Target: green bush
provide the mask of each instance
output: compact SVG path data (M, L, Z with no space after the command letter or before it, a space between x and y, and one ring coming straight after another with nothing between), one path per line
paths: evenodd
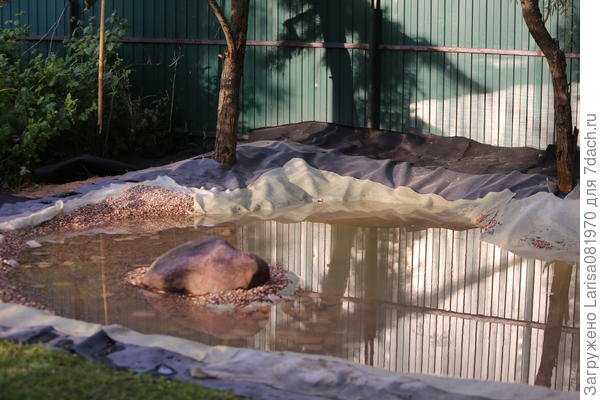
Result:
M92 20L80 25L72 38L64 42L64 56L53 53L45 55L38 52L28 53L20 39L28 34L28 27L21 26L18 21L9 21L0 31L0 136L0 189L12 188L20 185L29 178L32 170L37 166L78 154L87 153L115 158L125 155L137 154L142 156L159 155L173 144L174 138L169 132L168 97L136 98L131 94L130 81L131 70L124 63L118 52L125 29L125 22L114 15L107 20L106 39L106 65L104 81L105 103L103 134L98 134L97 121L97 85L98 31Z

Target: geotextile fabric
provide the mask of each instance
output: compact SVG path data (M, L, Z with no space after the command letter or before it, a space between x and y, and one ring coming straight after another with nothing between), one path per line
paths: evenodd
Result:
M359 155L377 159L387 159L432 169L442 167L458 172L473 174L509 173L513 171L551 175L556 175L555 158L552 145L545 151L524 147L500 147L480 143L464 137L443 137L412 128L405 132L400 132L353 127L321 122L304 122L254 130L248 134L251 141L267 140L291 141L328 149L336 149L347 155Z

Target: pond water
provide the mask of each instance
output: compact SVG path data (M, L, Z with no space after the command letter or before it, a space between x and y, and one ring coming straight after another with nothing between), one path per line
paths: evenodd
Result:
M212 227L179 228L147 233L93 233L63 238L23 252L20 266L12 271L11 278L27 296L48 306L63 316L104 324L121 324L141 332L173 335L213 345L219 344L268 350L305 352L331 355L390 370L533 384L542 357L552 270L539 260L523 258L480 240L479 229L430 228L422 226L399 227L311 222L249 221ZM124 284L124 275L130 270L147 265L164 252L180 244L211 235L222 236L238 248L256 253L272 264L283 266L301 278L303 291L292 301L248 312L220 312L171 300ZM579 346L577 276L575 267L568 297L568 321L548 336L558 334L557 365L553 372L552 387L561 390L577 390Z

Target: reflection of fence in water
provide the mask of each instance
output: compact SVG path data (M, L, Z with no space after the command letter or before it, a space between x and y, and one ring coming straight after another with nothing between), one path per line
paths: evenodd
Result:
M255 346L268 349L322 352L400 372L415 372L533 384L541 355L550 285L549 270L542 261L523 258L480 240L479 229L460 231L437 228L409 231L402 228L367 228L304 222L290 225L269 221L252 223L238 229L238 243L246 250L256 252L272 263L286 266L304 279L306 289L340 297L338 308L332 305L336 301L315 299L315 304L296 303L290 311L274 310L267 331L255 336ZM553 388L576 391L579 345L577 285L577 275L571 284L569 320L563 331L556 369L553 378ZM315 320L327 326L319 330Z

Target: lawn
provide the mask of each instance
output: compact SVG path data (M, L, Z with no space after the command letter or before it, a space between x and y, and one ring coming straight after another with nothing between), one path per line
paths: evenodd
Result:
M158 377L110 368L102 364L86 360L76 355L35 345L21 345L0 339L0 397L4 400L38 399L42 400L65 399L108 399L112 400L127 399L206 399L215 400L240 398L228 393L214 391L195 385L183 383Z

